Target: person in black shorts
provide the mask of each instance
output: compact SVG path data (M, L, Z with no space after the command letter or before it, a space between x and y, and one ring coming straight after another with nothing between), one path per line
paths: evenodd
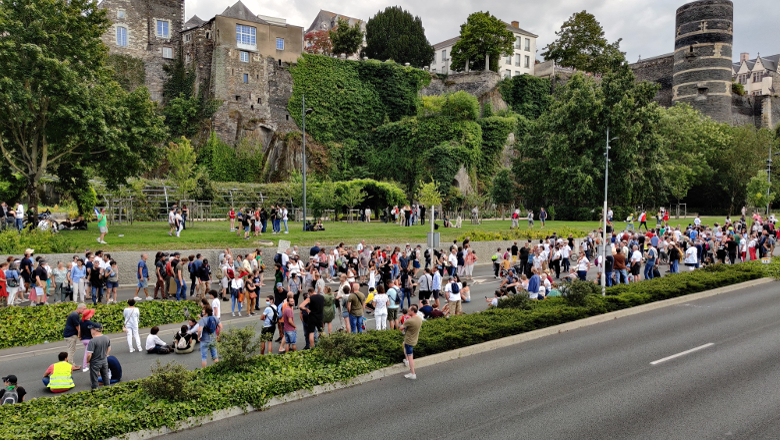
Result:
M270 354L272 353L272 342L276 327L273 322L274 316L278 313L275 313L276 307L274 303L274 296L269 294L266 298L266 306L263 312L262 318L263 320L263 326L260 338L262 342L261 351L261 355L264 355L266 351Z
M308 345L311 349L315 347L316 337L316 332L323 333L323 327L324 297L317 293L316 289L310 288L308 290L308 296L300 306L299 309L308 314Z

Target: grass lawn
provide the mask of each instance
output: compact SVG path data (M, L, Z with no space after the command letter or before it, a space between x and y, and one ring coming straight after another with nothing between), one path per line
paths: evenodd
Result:
M168 236L168 224L161 222L136 222L132 225L109 225L109 232L105 238L108 245L100 245L95 241L98 236L96 223L89 223L89 231L64 231L60 233L73 240L78 251L101 248L105 250L114 251L207 249L229 247L236 248L257 246L255 237L245 241L229 231L229 224L226 220L215 222L189 223L179 238ZM318 241L324 245L336 244L343 241L352 245L365 238L369 244L415 243L423 245L426 241L426 233L430 231L429 223L423 226L403 227L379 222L363 223L329 222L324 224L326 231L303 233L301 223L288 223L290 234L274 235L269 232L262 235L261 239L272 241L276 245L279 239L285 239L299 245L310 245ZM442 243L453 240L465 233L472 231L498 232L508 230L511 224L509 220L503 221L485 221L480 225L471 225L469 221L464 221L461 229L439 228ZM599 227L598 222L578 222L556 221L547 223L546 231L555 232L557 227L569 227L586 233ZM669 222L674 226L678 224L683 228L694 219L673 219ZM704 224L723 222L723 218L701 218ZM521 231L527 229L527 222L523 220L520 226ZM616 227L620 229L625 228L625 222L616 223ZM537 220L535 230L541 226Z

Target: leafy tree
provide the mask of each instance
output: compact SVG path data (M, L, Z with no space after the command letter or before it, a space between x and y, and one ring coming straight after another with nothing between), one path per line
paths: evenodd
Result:
M610 44L605 38L603 28L593 15L585 11L573 14L562 26L560 31L556 32L557 39L548 45L541 54L546 60L553 60L559 65L593 73L605 73L613 70L625 60L625 54L619 50L619 46L622 38Z
M434 58L434 49L426 38L421 19L404 10L399 6L393 6L379 12L367 21L366 28L366 46L363 52L369 58L381 60L391 59L402 64L409 62L413 67L422 68L430 65Z
M194 67L185 65L181 52L174 63L162 66L167 78L163 85L163 100L164 106L163 111L170 134L171 139L176 139L183 136L189 138L196 136L202 130L207 129L211 118L220 106L220 101L208 99L205 86L201 87L198 93L195 88L196 72Z
M445 100L442 106L442 115L458 120L477 120L479 117L479 104L477 98L470 94L464 91L460 91L445 95Z
M775 199L776 195L774 192L770 193L770 184L767 180L767 172L764 170L759 170L755 176L748 182L746 189L746 201L748 206L756 209L757 210L768 205Z
M112 72L107 65L107 50L100 37L111 27L105 9L98 8L97 3L89 0L21 0L13 2L4 2L0 8L0 150L13 171L25 176L30 205L37 214L39 182L46 173L62 165L84 163L94 168L110 188L115 188L127 178L140 172L156 161L158 154L154 144L164 139L165 130L146 89L141 86L128 94L112 77Z
M306 44L305 51L310 54L331 55L333 52L333 44L330 38L330 32L325 30L318 30L307 33L304 37L304 40Z
M312 185L310 193L307 196L307 201L312 209L315 219L322 217L325 210L336 208L340 202L336 195L336 185L331 181L325 181L317 185Z
M197 186L198 182L205 172L200 166L196 165L197 156L189 140L183 137L176 142L170 142L165 156L169 166L169 179L175 183L181 196L186 198L193 193Z
M506 24L488 12L476 12L468 16L466 24L461 24L460 39L453 47L451 55L451 69L457 71L465 70L467 66L471 70L484 70L487 54L490 58L490 70L498 71L499 59L502 55L507 56L514 52L514 34L508 30Z
M504 207L511 204L515 201L515 183L511 173L511 170L507 168L503 168L496 173L492 183L491 196L494 202L498 205Z
M332 50L334 54L345 54L349 56L357 52L363 41L363 33L360 27L360 22L350 26L348 21L340 16L337 21L337 26L333 29L331 29L329 35L333 46Z
M530 119L536 119L547 110L552 102L551 87L551 83L549 79L536 77L532 75L520 75L505 79L501 83L499 89L505 102L510 106L513 111Z
M726 147L712 152L708 160L713 168L714 175L713 183L720 186L729 205L729 213L733 212L746 198L747 176L754 176L764 167L769 144L773 141L772 133L766 129L758 129L748 125L735 127L725 126L728 134Z
M353 209L365 201L367 197L367 193L363 190L361 186L357 185L348 185L343 191L341 197L341 201L344 205L348 207L350 214ZM350 215L349 218L351 223L353 221L353 217Z
M435 182L432 179L431 182L426 183L420 182L416 196L417 201L421 204L430 208L431 218L431 223L432 225L435 217L435 207L442 204L442 197Z

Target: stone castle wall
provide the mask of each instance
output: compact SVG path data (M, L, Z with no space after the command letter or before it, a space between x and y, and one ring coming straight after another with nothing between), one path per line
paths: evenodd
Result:
M660 85L660 89L657 93L655 100L658 104L669 108L672 104L672 94L674 70L674 54L669 54L645 60L642 60L630 66L632 69L638 81L646 81L655 83Z
M102 38L112 54L126 55L143 60L145 65L145 81L152 99L158 102L162 100L162 90L166 77L162 67L173 60L163 58L163 47L171 48L174 59L180 47L181 33L184 17L184 2L180 0L103 0L98 6L107 10L108 17L113 23L109 31ZM169 24L169 38L158 38L156 31L156 20L166 20ZM127 29L127 46L123 47L117 44L117 27L123 27ZM124 13L124 18L120 17L120 11Z

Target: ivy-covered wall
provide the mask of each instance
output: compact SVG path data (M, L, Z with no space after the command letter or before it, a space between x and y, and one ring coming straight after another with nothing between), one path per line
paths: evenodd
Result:
M113 68L115 78L122 88L129 92L145 84L145 65L143 60L132 56L116 54L109 54L108 59L108 64Z
M422 70L403 66L391 62L342 60L319 55L303 54L298 63L290 68L294 83L292 96L288 104L288 111L300 127L302 123L301 110L301 99L305 95L306 107L314 109L313 113L307 116L306 125L307 132L320 142L339 141L347 139L363 138L372 130L387 122L395 122L406 116L415 116L420 105L419 90L430 81L430 74Z

